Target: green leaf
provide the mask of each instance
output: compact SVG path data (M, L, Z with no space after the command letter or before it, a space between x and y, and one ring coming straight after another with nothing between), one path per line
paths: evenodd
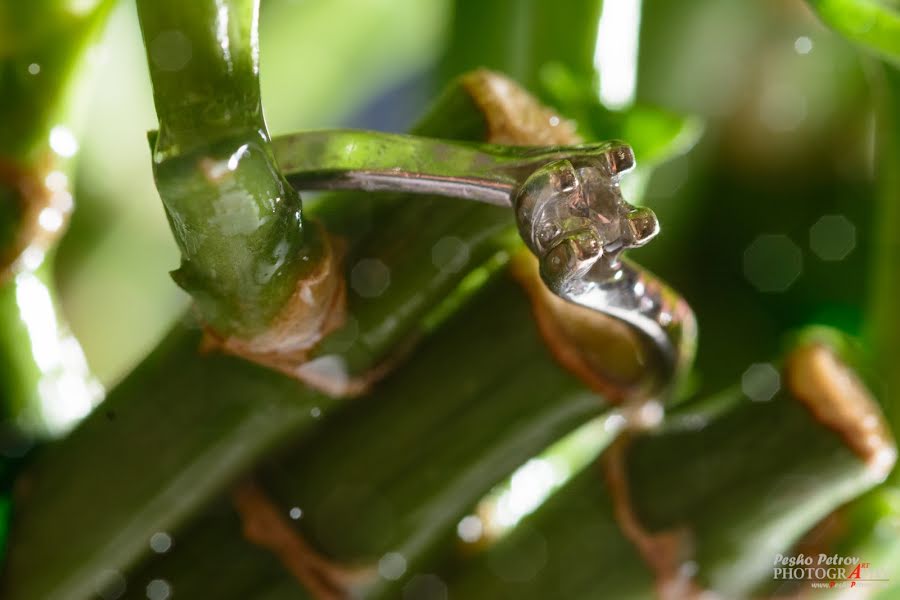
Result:
M900 66L900 4L895 0L809 0L810 4L825 24L852 41Z
M625 141L633 148L639 169L649 175L649 169L688 151L699 139L704 129L702 118L678 114L658 107L640 104L621 110L614 111L607 108L600 102L591 82L578 77L565 66L557 62L543 67L541 74L541 82L551 99L551 103L559 108L560 112L576 121L581 135L588 141L603 139L620 139Z

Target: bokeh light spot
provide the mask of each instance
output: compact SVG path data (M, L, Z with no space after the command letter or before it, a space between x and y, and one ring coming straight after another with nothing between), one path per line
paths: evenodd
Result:
M462 240L456 237L450 236L446 236L437 241L432 248L432 262L436 268L453 272L457 272L463 269L466 265L469 259L469 250L467 244Z
M190 40L182 32L175 30L168 30L160 33L151 41L149 50L150 58L157 67L166 71L177 71L182 69L190 60L192 56L192 50Z
M401 578L406 571L407 567L407 562L404 556L396 552L389 552L382 556L378 564L378 571L380 576L386 580L395 581Z
M788 289L799 276L802 270L802 254L800 249L787 235L777 234L765 234L757 237L745 250L743 258L744 275L749 282L761 292L782 292Z
M385 292L390 284L390 270L383 262L377 259L361 259L353 268L351 272L351 286L358 295L365 298L374 298L379 296Z
M457 524L457 534L462 541L469 543L474 543L481 539L483 532L483 524L480 518L475 515L467 515Z
M146 594L148 600L167 600L171 594L171 587L169 583L161 579L154 579L147 585Z
M158 554L166 553L171 548L172 542L171 536L165 532L157 532L152 535L149 542L151 549Z
M809 54L813 48L813 42L808 36L802 36L797 38L794 42L794 48L797 53L803 55Z
M827 261L838 261L844 259L854 248L856 244L856 228L847 218L841 215L826 215L821 218L810 228L809 241L811 250L821 259Z
M759 402L763 402L771 400L779 390L781 386L781 379L778 370L772 365L768 363L756 363L747 368L743 374L741 380L741 387L744 394L753 401Z
M446 585L438 576L431 574L420 574L412 578L404 588L403 600L448 600L448 590Z

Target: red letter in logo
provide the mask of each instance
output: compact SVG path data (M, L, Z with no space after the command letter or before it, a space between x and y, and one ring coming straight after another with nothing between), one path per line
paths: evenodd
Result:
M860 579L861 575L861 571L862 565L861 563L858 563L856 567L853 570L848 577L848 579Z

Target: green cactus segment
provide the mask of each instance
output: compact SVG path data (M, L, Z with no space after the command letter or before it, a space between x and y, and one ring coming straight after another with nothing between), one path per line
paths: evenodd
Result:
M298 281L313 267L319 246L313 229L303 226L300 197L281 175L273 155L262 112L259 89L257 24L258 0L201 1L195 2L146 0L137 2L160 125L153 152L154 175L176 241L182 253L182 265L173 278L193 296L205 321L221 334L250 337L265 330L296 289Z
M825 24L852 41L859 44L868 50L900 66L900 5L891 0L807 0Z

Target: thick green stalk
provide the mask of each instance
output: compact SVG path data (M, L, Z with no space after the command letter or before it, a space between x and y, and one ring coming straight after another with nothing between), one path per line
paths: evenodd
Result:
M668 584L671 597L686 597L692 585L729 598L751 597L755 589L772 586L774 558L779 553L790 555L795 542L825 515L878 483L884 472L860 456L843 435L822 423L790 390L783 388L771 401L753 402L734 389L706 402L677 409L659 430L640 434L606 452L605 474L599 465L582 473L507 538L477 558L459 560L451 569L450 597L583 598L652 596ZM656 550L637 557L632 535L623 535L623 506ZM621 479L611 475L610 464L621 465Z
M5 598L91 598L110 571L124 572L149 550L148 542L155 532L175 532L181 524L239 474L252 466L260 455L286 438L312 426L311 407L326 409L328 402L295 382L241 360L220 355L198 356L200 334L181 325L135 370L79 428L61 442L49 449L20 476L22 494L16 497L16 515L2 593Z
M353 593L370 597L397 597L409 576L428 568L436 553L453 540L457 523L497 482L566 433L605 410L604 402L556 364L532 322L531 307L519 284L506 275L491 283L419 347L414 358L363 400L331 415L315 434L261 468L253 478L287 522L293 506L302 509L302 516L289 528L339 568L371 569L370 575L348 584ZM260 558L233 513L217 507L182 533L172 551L145 564L133 577L139 587L157 576L178 590L202 591L193 563L198 558L212 566L235 556L248 557L241 570L220 574L216 585L223 597L239 597L233 591L257 585L255 593L284 586L294 598L302 587L286 570L273 577L270 562ZM378 562L390 552L401 555L408 575L394 581L377 573Z
M214 354L199 355L200 336L181 323L161 347L109 395L102 411L95 411L75 433L50 449L23 476L34 493L19 500L12 552L6 570L5 585L9 599L51 597L70 589L72 597L90 595L95 580L105 568L124 572L149 552L147 541L159 530L178 536L181 525L270 450L287 439L298 440L310 427L312 409L325 416L335 404L277 373ZM481 269L461 286L468 273L494 256L508 244L514 225L507 209L440 198L350 193L335 195L317 205L317 214L328 230L348 240L347 276L350 282L347 325L322 342L309 366L338 382L367 375L376 367L397 359L398 348L406 348L488 279L491 269ZM485 136L490 118L461 84L452 87L416 132L471 139ZM360 264L371 266L377 260L389 277L373 281L360 276ZM48 539L79 539L78 544L48 544ZM135 473L140 473L140 486L130 483ZM97 504L97 490L103 489L103 503ZM99 479L86 483L85 472Z
M317 434L262 469L255 478L293 535L302 535L330 563L349 590L367 597L398 597L420 574L433 573L442 556L453 552L454 526L493 482L578 422L600 412L600 405L583 404L577 389L561 383L541 353L536 336L517 327L527 310L507 281L493 283L429 340L415 359L360 406L334 415ZM623 451L624 480L615 483L596 466L581 473L494 547L471 559L471 545L440 574L455 598L648 597L663 581L623 531L620 508L624 483L637 524L649 535L676 534L679 544L668 548L672 576L682 577L685 584L714 590L725 597L745 597L758 586L769 587L775 554L790 554L796 541L820 518L873 485L881 475L848 444L841 434L820 422L792 392L784 390L769 402L753 402L733 389L713 399L679 409L661 430L635 436ZM242 589L279 598L301 597L301 587L286 570L278 574L272 562L246 539L239 516L220 505L186 530L173 551L147 563L132 577L138 587L157 577L169 582L173 590L202 591L194 566L207 573L231 557L245 557L241 570L221 575L215 584L223 597L239 597ZM434 379L449 354L460 357L453 364L470 375L464 381ZM405 567L394 582L384 575L399 554ZM516 378L495 378L489 374L503 371L505 360L515 364ZM510 312L499 317L486 310L500 302ZM477 348L468 345L475 332L489 333ZM295 506L303 512L294 523L288 519ZM409 402L425 393L430 402ZM366 451L347 454L350 446Z
M595 465L578 474L506 537L493 546L475 554L456 553L442 568L433 569L448 586L451 598L580 599L654 599L654 575L633 544L623 535L614 515L614 506L601 472Z
M316 235L303 224L300 198L281 175L271 149L260 102L257 28L258 0L206 0L191 2L176 0L140 0L138 6L160 125L158 136L152 136L154 176L176 240L182 252L182 266L173 276L194 298L205 321L223 336L251 337L266 330L294 292L300 279L312 268L317 249Z

